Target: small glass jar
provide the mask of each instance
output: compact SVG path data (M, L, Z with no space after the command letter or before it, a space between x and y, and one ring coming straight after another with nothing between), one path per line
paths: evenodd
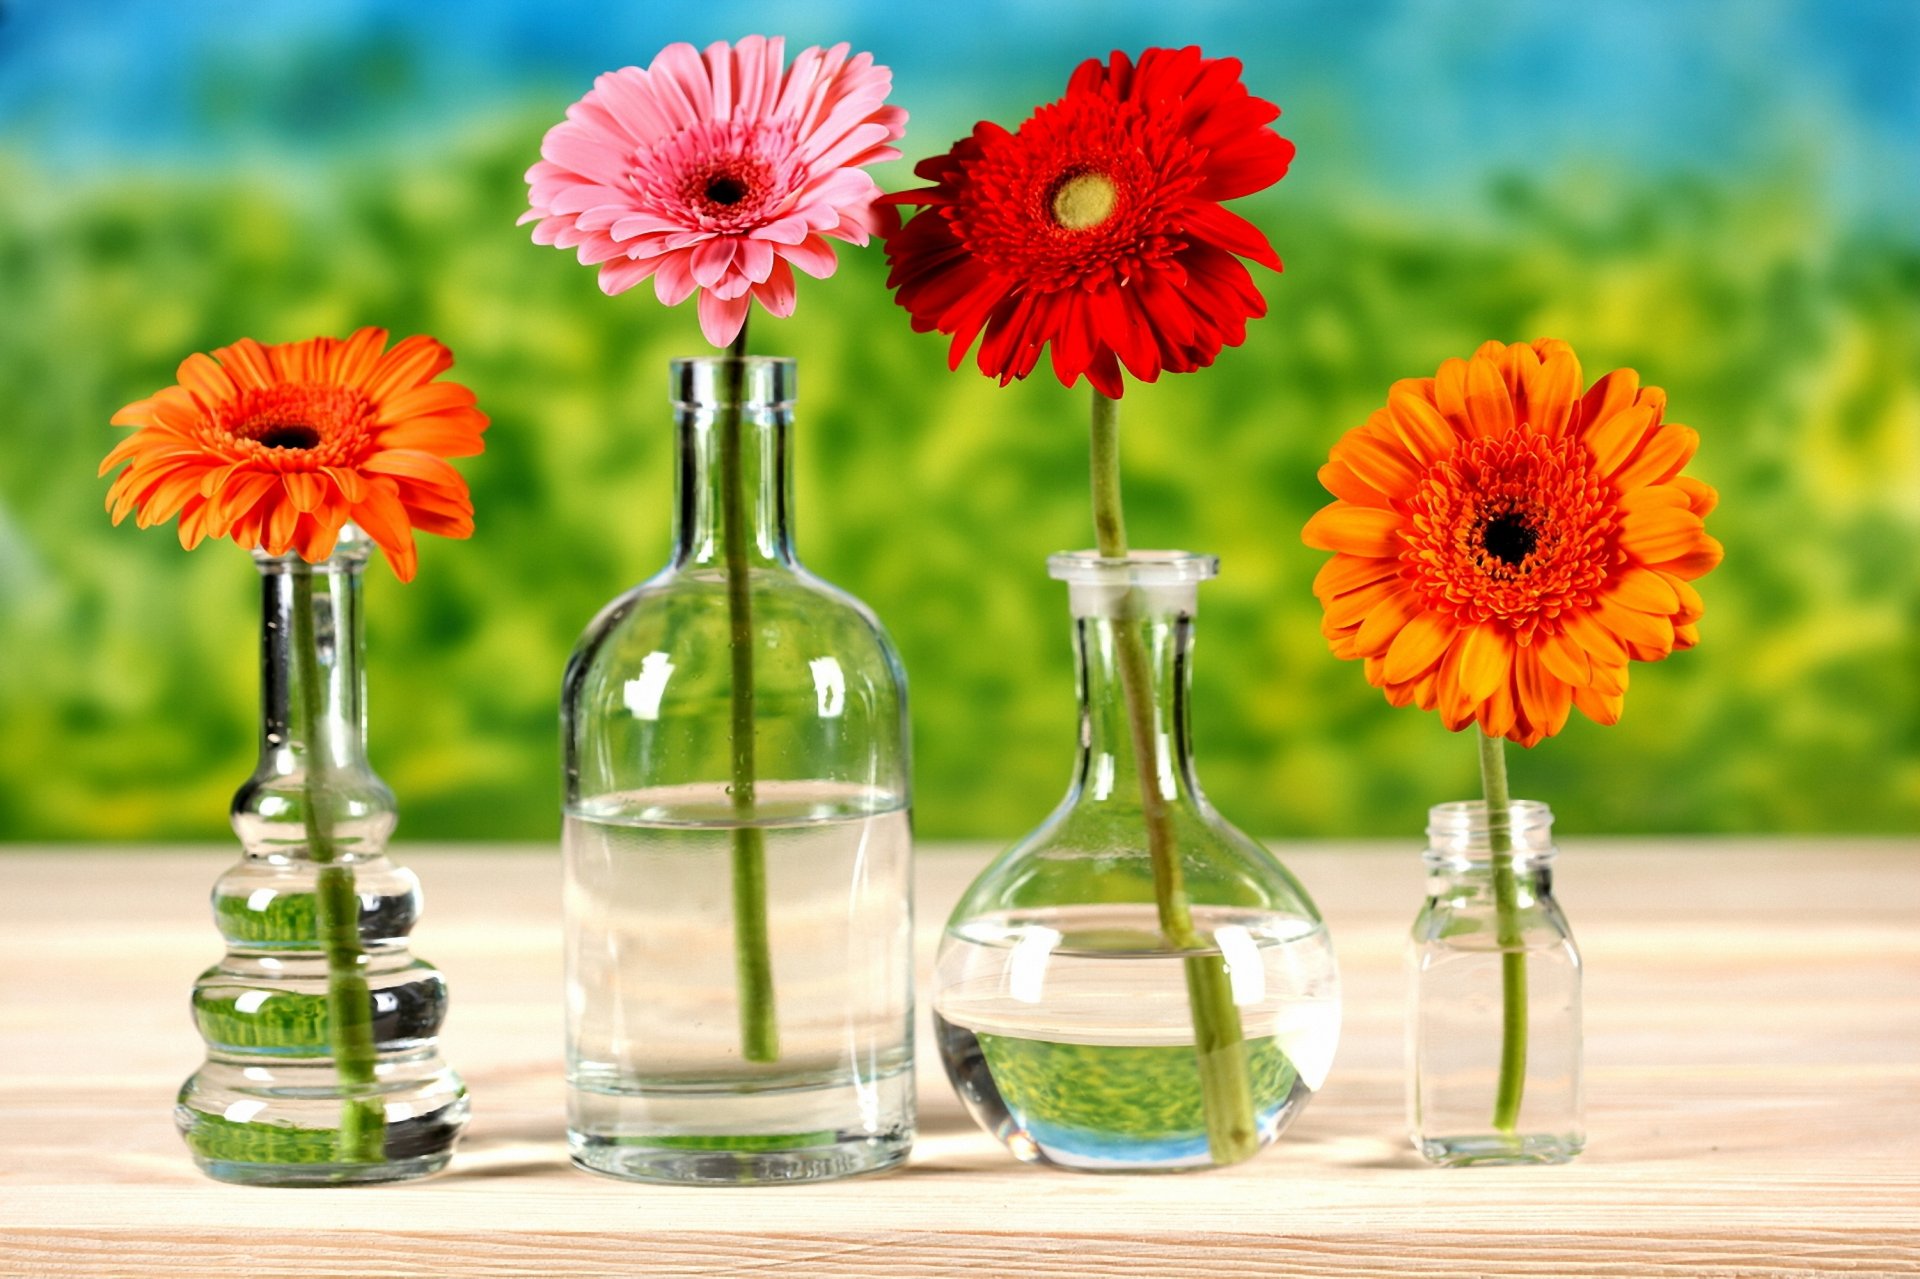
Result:
M1516 799L1503 830L1480 801L1440 804L1429 810L1428 897L1413 927L1409 953L1412 987L1408 1034L1409 1120L1413 1142L1428 1161L1445 1166L1565 1163L1585 1145L1582 1099L1581 958L1565 918L1552 894L1552 814L1545 804Z

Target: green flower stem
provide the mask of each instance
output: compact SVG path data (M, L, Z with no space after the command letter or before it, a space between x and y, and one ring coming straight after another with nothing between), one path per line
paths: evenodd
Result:
M1527 959L1518 914L1518 888L1512 853L1510 800L1502 737L1479 733L1479 757L1485 803L1495 902L1497 939L1502 954L1502 1048L1492 1122L1496 1130L1510 1135L1517 1130L1525 1086L1528 1031Z
M290 567L293 593L292 661L303 704L306 754L303 763L303 783L309 856L319 867L315 891L316 931L327 961L327 1037L342 1095L342 1110L334 1157L342 1163L377 1163L384 1159L385 1128L384 1105L370 1094L376 1081L376 1050L372 1032L372 1005L359 929L359 904L352 866L339 863L331 826L329 777L331 761L314 623L314 573L311 566L299 562Z
M748 1061L769 1062L779 1059L779 1045L768 928L764 829L754 824L756 803L754 636L742 461L743 410L747 329L745 323L728 351L725 388L718 424L731 657L731 799L740 822L733 831L732 870L734 941L742 1052Z
M1243 1029L1223 957L1207 945L1194 927L1170 809L1158 775L1149 654L1128 602L1115 618L1116 650L1137 770L1160 925L1168 946L1186 953L1184 963L1210 1154L1217 1165L1233 1164L1255 1155L1259 1142ZM1093 396L1091 462L1093 507L1097 549L1104 558L1123 559L1129 553L1120 491L1118 402L1096 391Z

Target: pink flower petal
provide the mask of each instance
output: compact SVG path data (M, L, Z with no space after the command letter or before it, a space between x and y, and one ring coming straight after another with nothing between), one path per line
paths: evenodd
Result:
M830 245L820 236L813 234L797 245L780 249L780 256L812 277L824 279L832 275L837 266L836 256Z
M695 292L697 287L690 268L689 254L683 252L664 255L659 258L654 279L657 299L663 304L670 306L677 305Z
M625 291L654 273L659 259L637 261L628 259L609 263L602 267L598 277L598 283L603 292L610 296Z
M745 322L752 300L748 295L733 299L721 299L711 292L701 292L698 303L698 318L704 336L715 348L724 348L733 342Z
M704 288L709 288L716 284L733 265L735 253L733 240L716 238L693 248L691 265L693 276L697 284Z
M754 285L752 291L753 298L761 302L771 316L783 318L793 314L796 300L795 280L791 270L784 261L778 261L766 282Z
M776 253L771 243L759 238L752 238L739 241L736 262L737 271L751 282L756 284L764 282L773 268Z

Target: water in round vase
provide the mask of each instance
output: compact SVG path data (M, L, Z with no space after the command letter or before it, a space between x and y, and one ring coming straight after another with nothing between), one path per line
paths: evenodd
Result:
M1307 893L1268 851L1221 816L1207 800L1195 772L1188 703L1197 584L1216 575L1217 559L1178 552L1137 552L1123 560L1086 553L1055 555L1050 572L1068 585L1078 665L1079 751L1067 797L1044 823L984 870L955 908L940 944L933 995L936 1033L947 1074L975 1119L1022 1160L1096 1172L1198 1169L1236 1161L1273 1142L1324 1082L1341 1023L1337 970L1327 931Z
M727 1185L817 1180L883 1169L904 1160L913 1135L910 780L903 672L890 642L870 609L802 568L792 545L789 452L795 369L790 360L718 358L674 361L677 452L674 551L666 569L611 603L588 628L568 668L563 699L569 1136L573 1160L587 1169L640 1180Z
M259 767L234 798L232 822L246 855L214 885L212 911L228 950L195 983L192 1009L208 1058L180 1090L175 1118L199 1167L222 1181L269 1185L332 1185L392 1181L427 1175L445 1166L469 1116L465 1087L439 1055L437 1038L447 1007L447 984L435 968L410 953L407 938L422 908L418 879L384 855L396 819L393 795L367 763L359 581L373 543L348 524L330 558L312 566L295 556L254 555L263 579L262 737Z

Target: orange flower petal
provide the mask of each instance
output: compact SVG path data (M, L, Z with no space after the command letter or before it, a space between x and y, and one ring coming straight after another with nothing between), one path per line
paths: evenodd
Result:
M1698 621L1704 614L1704 603L1697 591L1689 582L1673 574L1662 572L1658 575L1675 594L1678 606L1673 618L1676 627Z
M285 555L292 547L294 534L300 513L283 492L279 494L270 494L266 500L268 512L263 545L269 555Z
M1390 592L1384 595L1376 607L1371 610L1354 635L1355 650L1362 656L1382 656L1399 631L1419 612L1419 604L1404 592Z
M1623 491L1649 485L1665 485L1677 476L1698 449L1699 435L1689 427L1673 424L1664 424L1651 432L1646 438L1638 454L1614 475L1615 484Z
M1663 575L1641 567L1628 566L1615 577L1604 598L1612 600L1627 608L1649 614L1671 615L1680 609L1680 599Z
M227 535L236 522L253 510L278 484L278 475L268 471L249 470L236 475L218 491L209 495L207 518L211 536ZM257 541L235 537L244 546L255 546Z
M1627 659L1626 651L1620 640L1589 611L1581 610L1563 615L1562 622L1565 635L1576 643L1591 657L1594 667L1623 664Z
M1319 468L1317 476L1321 485L1336 497L1354 505L1385 509L1391 507L1392 501L1388 496L1363 482L1352 470L1342 456L1330 461Z
M327 496L328 484L314 472L288 472L281 477L290 504L296 512L303 514L312 512L321 505Z
M1602 725L1610 726L1618 723L1623 710L1624 694L1606 694L1591 688L1575 688L1572 693L1573 704L1591 719Z
M1404 496L1418 481L1420 471L1395 438L1384 438L1368 429L1349 433L1337 447L1336 454L1364 484L1389 496Z
M1650 561L1651 566L1661 571L1686 580L1698 578L1719 565L1724 557L1724 550L1720 542L1709 536L1703 536L1694 550L1667 560Z
M1580 365L1573 352L1562 343L1558 348L1541 352L1541 364L1528 378L1526 389L1527 414L1533 429L1544 434L1557 437L1565 432L1571 420L1580 392Z
M1458 628L1453 619L1430 612L1422 612L1415 615L1397 634L1386 651L1383 672L1385 680L1396 683L1413 680L1425 674L1438 663L1449 647Z
M1570 685L1583 686L1591 681L1591 660L1586 650L1567 634L1541 635L1530 647L1536 650L1538 659L1552 675Z
M1340 629L1359 626L1383 600L1397 593L1397 584L1390 576L1339 595L1326 601L1324 607L1324 620L1328 626Z
M1436 375L1434 389L1434 401L1437 409L1447 422L1457 438L1466 439L1474 436L1467 400L1468 362L1454 357L1442 363Z
M256 390L269 388L278 380L267 352L258 342L250 338L244 338L227 347L216 350L214 354L237 386Z
M1304 528L1302 536L1305 544L1316 549L1344 552L1353 555L1381 558L1397 555L1404 544L1399 532L1407 525L1406 517L1394 511L1336 502L1317 512Z
M1611 372L1598 379L1581 400L1578 421L1583 433L1628 408L1634 403L1639 387L1637 371L1630 369L1620 369Z
M1596 603L1595 614L1597 621L1629 646L1630 655L1639 660L1654 660L1644 654L1656 654L1662 658L1672 651L1673 628L1669 617L1640 612L1621 603L1616 596L1604 596Z
M1325 601L1392 576L1397 572L1397 561L1390 559L1362 557L1339 554L1328 560L1316 574L1312 588L1316 597Z
M403 340L381 357L362 385L377 401L430 380L452 366L452 354L446 347L431 337L416 335Z
M1466 403L1469 419L1469 436L1500 438L1511 433L1515 425L1512 400L1499 366L1493 359L1478 355L1468 363L1466 373Z
M181 363L177 374L180 385L186 388L205 409L212 410L236 397L237 390L231 378L210 356L196 352Z
M377 419L381 425L398 425L411 418L461 409L472 409L477 399L470 389L457 383L433 382L400 391L382 401Z
M1571 712L1573 687L1551 671L1543 660L1545 652L1529 652L1523 648L1516 659L1515 682L1521 718L1525 730L1516 738L1522 746L1531 747L1546 737L1557 735L1563 728Z
M1507 628L1488 623L1481 623L1462 629L1459 679L1463 695L1472 702L1484 702L1510 677L1513 660L1513 645Z
M1656 415L1653 409L1646 407L1634 407L1615 414L1589 427L1585 434L1587 446L1594 459L1596 469L1602 476L1613 477L1627 461L1655 425Z
M332 379L342 385L353 386L363 385L378 363L380 355L387 343L388 330L376 327L364 327L355 331L343 344L335 356Z
M1483 731L1492 737L1509 737L1514 735L1517 721L1517 711L1510 670L1508 675L1496 686L1478 706L1476 717Z
M1718 505L1718 493L1713 487L1695 478L1683 475L1675 477L1671 482L1671 486L1679 490L1686 496L1690 509L1704 518Z
M1702 520L1690 510L1670 507L1629 511L1621 521L1619 543L1622 549L1643 563L1658 564L1698 552L1708 540Z
M400 581L412 580L417 564L417 552L406 512L391 481L379 479L368 482L364 500L353 506L351 516L383 550Z
M1393 429L1412 457L1422 466L1430 466L1445 459L1457 444L1458 438L1431 399L1431 387L1410 378L1394 384L1389 394L1388 409Z

